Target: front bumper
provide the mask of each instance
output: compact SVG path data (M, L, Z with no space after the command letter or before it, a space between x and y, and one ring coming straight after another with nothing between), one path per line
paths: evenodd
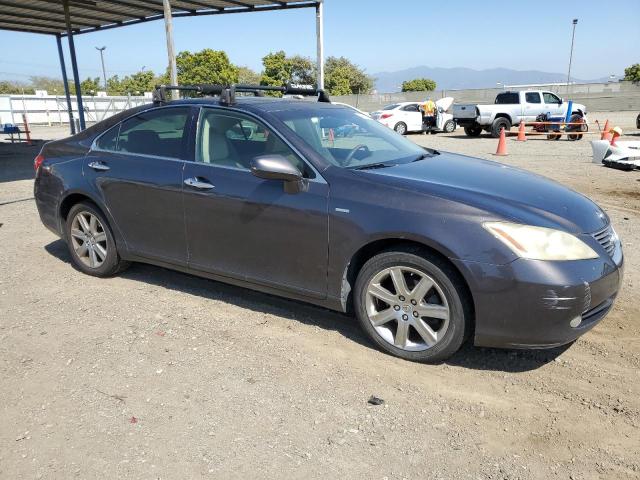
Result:
M611 310L623 278L623 256L619 245L613 256L603 255L597 259L561 262L551 262L520 259L505 265L494 265L462 261L454 261L467 280L474 299L476 321L474 343L479 346L511 348L550 348L572 342L595 326Z

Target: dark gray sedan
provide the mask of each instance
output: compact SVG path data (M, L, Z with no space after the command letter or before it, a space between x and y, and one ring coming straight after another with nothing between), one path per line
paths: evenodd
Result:
M215 98L200 98L139 107L107 119L77 135L45 145L36 160L35 196L42 223L67 242L74 266L82 272L99 277L113 276L134 261L154 264L354 314L372 341L387 352L412 361L439 361L453 355L470 336L476 345L521 348L543 348L569 343L596 325L611 309L622 280L622 246L606 214L589 199L550 180L505 165L459 155L423 149L366 116L345 107L298 100L242 97L231 103Z

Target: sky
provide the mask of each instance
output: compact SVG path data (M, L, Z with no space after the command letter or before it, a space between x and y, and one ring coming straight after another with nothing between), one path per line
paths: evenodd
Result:
M571 76L584 80L623 74L625 66L640 62L640 0L619 0L610 4L601 0L513 2L462 0L454 2L422 0L325 0L325 56L346 56L370 73L399 70L421 65L481 69L500 67L522 70L532 69L550 72L566 72L571 40L571 20L578 17ZM262 57L270 52L279 50L316 58L315 9L299 9L288 11L219 15L173 19L176 51L208 48L225 50L233 63L260 70ZM81 78L101 76L100 56L94 47L106 46L105 57L107 76L130 74L144 67L160 73L166 69L167 60L163 21L148 23L75 36ZM31 75L60 76L55 38L43 35L0 31L0 78L27 81Z

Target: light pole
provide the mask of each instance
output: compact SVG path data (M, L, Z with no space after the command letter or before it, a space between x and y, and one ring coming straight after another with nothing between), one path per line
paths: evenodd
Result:
M104 84L105 92L107 89L107 80L105 67L104 58L104 51L106 48L106 46L104 46L100 48L98 47L94 47L100 52L103 75Z
M573 19L572 24L573 24L572 35L571 46L569 64L568 68L567 85L567 94L569 95L570 78L572 62L573 49L574 45L575 31L578 21L577 17L576 19Z

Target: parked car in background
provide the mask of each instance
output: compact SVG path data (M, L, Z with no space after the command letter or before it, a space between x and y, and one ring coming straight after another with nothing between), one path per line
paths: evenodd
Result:
M366 116L370 117L370 114L361 110L356 107L349 104L344 103L340 102L331 102L332 104L349 108L356 112Z
M564 101L554 93L546 91L532 90L524 91L506 91L499 93L496 97L494 104L453 104L453 116L458 125L463 126L466 136L479 136L484 130L496 138L499 137L501 129L507 131L514 125L518 125L521 121L534 122L538 115L545 114L550 117L559 117L566 118L568 103ZM586 119L587 111L585 106L577 103L573 103L570 122L575 123L581 120L585 120L585 125L580 131L587 131Z
M45 144L35 160L34 197L43 224L66 241L72 265L89 276L106 277L119 273L133 261L153 264L354 314L373 343L388 353L413 361L440 361L454 354L469 336L477 345L516 348L544 348L569 343L594 327L610 311L622 281L623 251L608 216L591 200L552 181L503 164L422 148L352 109L328 103L246 96L234 99L231 89L213 86L207 90L220 93L220 97L181 99L136 107L107 119L71 137ZM352 136L326 138L322 132L356 126ZM108 295L110 284L105 282L102 294Z
M421 102L401 102L385 106L382 110L376 111L371 113L371 117L386 126L393 129L398 133L403 134L414 132L424 132L423 119L420 109ZM435 124L427 127L427 130L436 132L441 131L448 133L455 131L456 125L452 114L446 112L453 103L453 98L447 97L435 101L436 109Z
M636 119L636 128L639 129L640 129L640 115L639 113Z

